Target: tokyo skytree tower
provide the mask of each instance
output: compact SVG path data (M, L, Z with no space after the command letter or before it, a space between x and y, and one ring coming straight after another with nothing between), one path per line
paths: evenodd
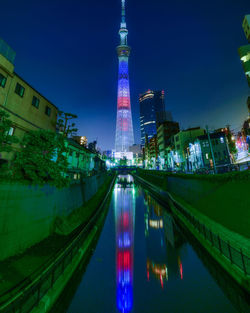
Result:
M132 119L131 108L129 83L128 62L131 48L127 44L127 39L128 31L126 27L125 16L125 0L121 0L122 2L122 19L120 28L119 32L120 38L120 44L117 48L118 57L119 61L118 82L117 114L116 128L115 147L115 152L129 152L129 147L134 144L134 139Z

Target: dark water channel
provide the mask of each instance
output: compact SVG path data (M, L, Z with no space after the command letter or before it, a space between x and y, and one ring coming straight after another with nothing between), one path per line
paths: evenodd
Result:
M66 313L100 313L127 312L150 313L165 312L174 313L178 312L193 313L225 313L242 312L247 313L247 298L245 292L236 284L229 277L211 258L189 233L181 227L168 210L157 203L151 195L141 187L132 183L126 186L116 183L105 224L95 250L85 270L79 273L75 283L71 282L67 289L72 293L69 306L64 308ZM127 181L132 181L132 176L126 176Z

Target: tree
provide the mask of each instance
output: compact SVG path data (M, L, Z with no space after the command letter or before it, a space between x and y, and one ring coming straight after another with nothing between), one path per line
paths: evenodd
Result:
M31 131L26 133L21 144L22 150L17 155L12 166L12 175L14 179L27 181L36 184L43 184L47 183L59 187L57 188L68 186L69 180L63 176L67 169L68 165L66 155L67 149L65 146L65 139L61 134L57 134L51 131L43 130Z
M237 152L236 144L234 140L232 139L233 137L233 135L230 129L229 125L227 125L227 129L228 129L226 133L226 135L228 143L229 150L232 156L234 157L234 156Z
M62 133L64 137L67 137L73 133L77 132L78 130L79 129L75 128L75 123L71 123L71 120L77 118L77 115L70 113L66 113L62 111L59 111L58 114L60 118L58 119L57 123L57 127L58 127L60 132Z
M124 156L121 160L120 158L119 165L122 166L127 166L128 161L126 157Z
M11 144L13 143L17 143L18 141L18 139L14 136L11 135L10 132L12 126L12 122L7 118L9 118L9 114L2 110L0 110L0 152L10 152L12 151L12 147Z

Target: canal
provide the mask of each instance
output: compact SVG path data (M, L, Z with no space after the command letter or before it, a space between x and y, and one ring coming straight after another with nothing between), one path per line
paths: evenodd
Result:
M74 279L67 288L65 295L70 293L70 300L65 301L63 312L72 313L98 313L127 312L150 313L167 312L204 313L208 312L219 313L247 312L249 308L246 294L211 258L205 251L175 219L167 209L162 207L149 193L140 186L134 183L131 175L124 176L120 175L115 185L107 217L100 237L87 265L79 271ZM126 180L130 184L124 185L121 180Z

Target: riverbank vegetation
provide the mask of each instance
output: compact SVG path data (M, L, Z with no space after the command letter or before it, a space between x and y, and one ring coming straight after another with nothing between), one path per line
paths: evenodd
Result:
M65 139L66 138L76 132L75 124L70 121L78 117L76 115L59 111L59 117L56 127L60 130L59 133L43 129L27 131L22 139L18 139L11 133L12 123L7 112L0 110L0 152L13 152L14 158L8 162L4 162L0 163L0 181L11 182L19 182L23 184L29 184L40 185L49 184L61 188L69 186L70 181L65 174L67 172L68 164L66 156L67 150ZM19 144L13 148L13 143Z

